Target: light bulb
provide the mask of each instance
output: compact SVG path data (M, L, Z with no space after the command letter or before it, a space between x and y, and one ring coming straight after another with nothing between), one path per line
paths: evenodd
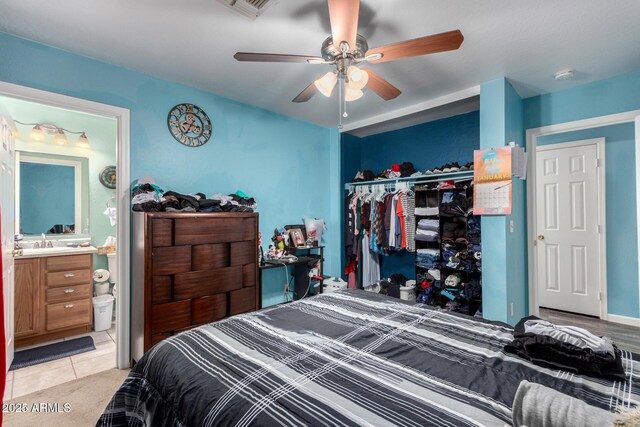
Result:
M349 87L347 87L345 93L345 100L348 102L354 101L362 97L363 95L363 91L359 89L353 89Z
M58 130L51 142L54 144L63 146L68 144L68 142L65 135L63 130L62 129L58 129Z
M76 142L75 146L81 148L85 149L89 149L90 147L89 141L85 133L82 133Z
M367 85L369 77L367 72L358 68L354 66L350 66L347 73L348 81L348 85L351 89L355 89L360 90L364 88Z
M40 142L44 141L46 137L44 132L40 126L41 125L35 125L30 132L29 136L29 140L30 139L34 141Z
M319 79L314 82L316 87L320 93L327 97L330 97L333 89L337 82L337 75L332 71L327 73Z

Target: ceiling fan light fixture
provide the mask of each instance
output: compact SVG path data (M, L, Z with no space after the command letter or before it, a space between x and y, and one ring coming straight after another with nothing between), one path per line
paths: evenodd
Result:
M367 85L369 78L368 74L366 71L354 66L350 66L347 72L348 84L348 88L356 90L361 90Z
M46 136L44 130L39 126L41 125L35 125L32 129L29 134L29 139L38 142L42 142L45 140Z
M320 93L327 97L330 97L335 86L337 82L337 77L334 71L330 71L320 78L314 82L316 87Z
M363 91L359 89L354 89L347 86L345 92L345 101L349 102L354 101L360 99L363 95Z

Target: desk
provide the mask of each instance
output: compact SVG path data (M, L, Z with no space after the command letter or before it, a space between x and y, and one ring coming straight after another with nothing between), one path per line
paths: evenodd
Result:
M309 254L300 256L299 255L297 261L289 262L267 261L265 265L259 265L259 282L260 308L262 308L262 271L277 268L284 269L283 264L290 273L289 265L294 267L294 283L293 281L294 300L298 300L303 298L307 292L309 281L308 273L310 268L314 266L320 259L320 270L319 275L322 276L322 248L316 247L297 249L320 249L320 255ZM320 280L320 285L319 292L322 293L322 280ZM311 286L318 280L311 281ZM308 294L312 294L310 289Z

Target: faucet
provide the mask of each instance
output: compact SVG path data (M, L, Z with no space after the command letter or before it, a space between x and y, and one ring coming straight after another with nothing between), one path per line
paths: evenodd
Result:
M41 241L36 241L33 246L34 250L36 248L53 248L53 242L49 240L49 241L46 240L46 236L43 232L41 235Z

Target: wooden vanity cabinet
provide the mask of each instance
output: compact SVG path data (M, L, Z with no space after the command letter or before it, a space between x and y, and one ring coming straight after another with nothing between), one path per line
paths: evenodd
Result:
M23 259L15 259L15 328L16 348L71 336L92 331L92 281L93 259L91 254L82 254Z
M26 336L30 336L38 333L39 329L40 286L40 278L41 274L39 257L29 259L16 259L14 265L15 290L14 295L14 334L16 341Z

